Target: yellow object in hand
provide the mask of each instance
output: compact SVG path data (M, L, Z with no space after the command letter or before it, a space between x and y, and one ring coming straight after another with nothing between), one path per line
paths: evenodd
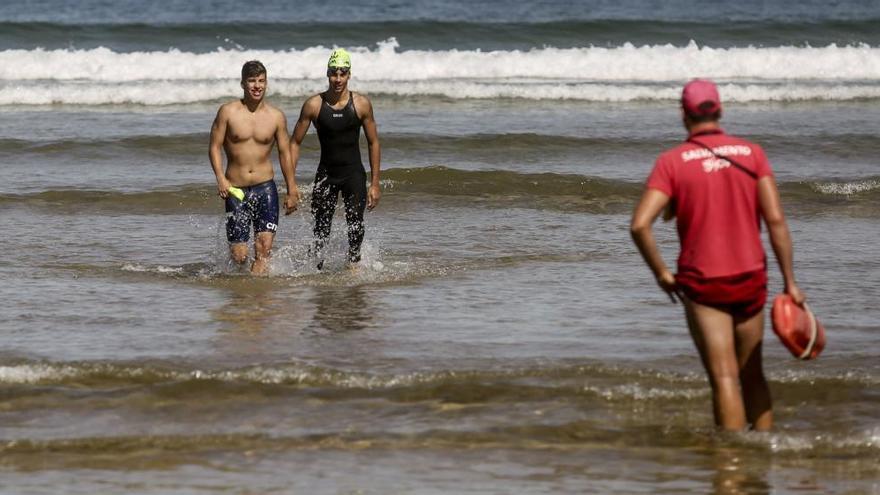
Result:
M227 190L229 194L236 198L240 201L244 201L245 193L241 189L234 186L230 186Z

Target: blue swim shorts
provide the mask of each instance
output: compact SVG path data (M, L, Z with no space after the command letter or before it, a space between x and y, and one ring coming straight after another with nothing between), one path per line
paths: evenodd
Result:
M226 225L227 240L231 243L240 243L249 241L251 226L255 233L266 232L276 232L279 218L279 202L277 188L273 179L256 185L240 188L245 194L244 199L240 201L231 195L226 198L225 207L227 220Z

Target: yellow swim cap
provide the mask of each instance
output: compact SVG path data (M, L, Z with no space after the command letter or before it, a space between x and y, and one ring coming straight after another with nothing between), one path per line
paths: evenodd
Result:
M328 61L328 68L344 68L351 69L351 58L349 53L344 49L340 48L336 49L332 52Z

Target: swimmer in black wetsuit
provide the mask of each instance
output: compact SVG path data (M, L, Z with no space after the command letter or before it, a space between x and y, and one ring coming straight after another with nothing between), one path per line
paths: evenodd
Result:
M304 104L290 139L290 152L294 170L297 166L301 144L312 122L315 124L321 148L320 162L316 173L311 208L316 220L314 228L316 253L319 257L319 269L324 265L319 254L330 234L338 194L342 193L348 230L349 251L348 259L351 264L360 261L360 250L364 235L363 215L365 207L371 210L377 205L381 195L379 180L381 150L371 102L366 96L349 91L348 84L351 74L350 54L342 49L337 49L332 53L328 63L327 73L329 85L327 91L309 98ZM366 175L361 158L359 143L361 126L367 139L371 172L369 189L366 185Z

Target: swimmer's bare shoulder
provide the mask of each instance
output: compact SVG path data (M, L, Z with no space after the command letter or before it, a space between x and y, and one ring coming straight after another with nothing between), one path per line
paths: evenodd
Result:
M320 106L322 101L322 94L318 93L307 98L303 104L300 119L306 118L309 120L313 121L317 118L320 111Z
M232 100L223 104L219 107L211 128L211 145L218 147L223 144L226 139L226 135L228 127L233 120L237 106L241 105L240 100Z
M279 108L267 102L264 102L265 108L270 117L277 122L282 123L286 133L287 124L286 123L286 116L283 111Z
M212 129L212 131L222 131L224 135L228 125L234 125L241 122L244 112L248 111L246 107L240 99L235 100L231 100L221 105L218 110Z
M359 92L352 92L354 99L354 103L356 106L360 104L361 105L366 105L371 107L372 105L370 98L366 95L358 91Z
M244 106L240 100L231 100L219 106L218 113L218 117L223 116L227 118L227 119L235 113Z
M354 99L354 105L358 115L361 120L368 119L366 118L372 119L373 113L373 109L371 101L369 97L359 92L353 92L352 95Z

